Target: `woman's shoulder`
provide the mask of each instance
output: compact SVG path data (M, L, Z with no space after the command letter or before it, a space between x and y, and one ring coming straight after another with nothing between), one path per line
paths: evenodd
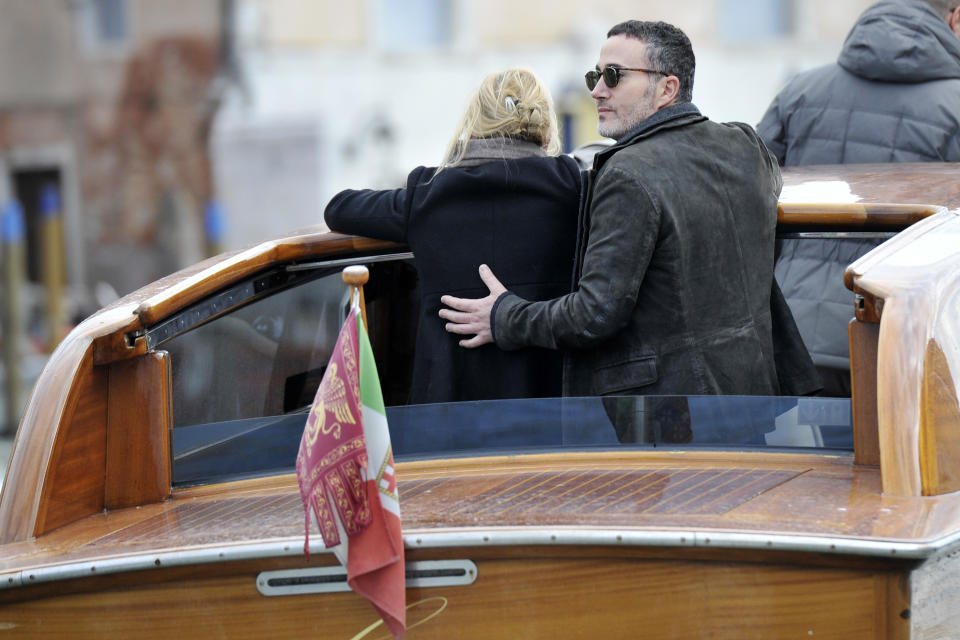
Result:
M568 154L562 154L556 157L556 158L560 165L570 175L573 180L579 184L581 172L580 165L574 157Z
M581 182L581 171L580 166L574 158L567 154L563 154L556 156L548 156L541 159L558 180L564 184L575 190L579 190Z
M580 173L580 168L576 160L567 154L562 154L555 156L543 156L526 158L522 160L527 168L547 174L552 174L557 176L562 180L572 182L579 182Z
M408 189L420 187L429 183L437 172L437 167L422 166L418 166L409 173L407 178L406 185Z
M438 172L435 168L421 167L409 174L407 188L420 193L415 198L436 196L450 192L460 194L462 189L481 189L495 192L514 189L521 185L525 188L580 190L580 169L576 161L568 155L553 156L536 156L508 159L495 159L479 164L449 167Z

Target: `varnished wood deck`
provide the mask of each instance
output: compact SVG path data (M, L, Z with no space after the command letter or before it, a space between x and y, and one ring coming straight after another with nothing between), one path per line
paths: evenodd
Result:
M591 544L587 532L608 532L592 540L597 544L664 544L679 547L707 544L761 549L803 549L803 541L821 541L809 551L907 557L927 555L940 544L953 544L948 535L960 527L960 494L933 498L883 496L878 469L852 465L852 457L779 454L680 453L639 451L402 463L398 467L403 524L407 548L476 544ZM288 555L302 554L304 514L293 475L178 491L166 502L93 515L33 540L6 545L0 563L0 580L9 583L13 575L23 571L25 583L32 568L102 562L106 559L146 554L161 555L275 542ZM312 535L312 544L320 545L319 535ZM656 531L656 539L642 536Z

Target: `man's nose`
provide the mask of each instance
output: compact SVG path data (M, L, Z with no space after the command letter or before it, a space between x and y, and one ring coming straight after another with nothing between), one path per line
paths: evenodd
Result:
M591 93L592 98L599 100L610 96L610 91L601 77L598 81Z

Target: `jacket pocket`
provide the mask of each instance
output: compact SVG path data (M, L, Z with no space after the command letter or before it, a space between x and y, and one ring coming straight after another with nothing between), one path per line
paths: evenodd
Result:
M613 394L646 386L655 383L659 378L656 355L648 355L626 361L596 368L594 372L592 387L594 394L599 395Z

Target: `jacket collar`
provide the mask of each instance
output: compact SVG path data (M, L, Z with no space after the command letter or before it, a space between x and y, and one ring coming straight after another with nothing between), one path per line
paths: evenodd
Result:
M547 155L543 148L535 143L511 137L497 137L493 138L473 139L469 140L462 160L455 166L460 167L472 167L498 160L512 160L533 157L543 157Z
M594 162L594 168L598 168L601 164L618 151L660 130L681 126L706 119L693 103L685 102L664 107L639 124L638 126L618 140L614 145L598 153Z

